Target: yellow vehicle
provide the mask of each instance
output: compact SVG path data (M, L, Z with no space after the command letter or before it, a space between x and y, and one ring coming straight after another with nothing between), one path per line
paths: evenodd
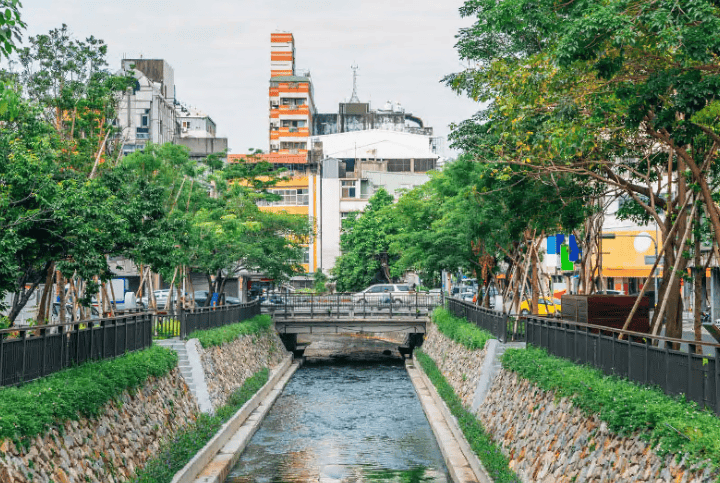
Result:
M550 299L546 298L539 298L538 301L537 313L534 315L538 315L542 316L560 314L561 308L561 300L554 298ZM524 299L519 308L520 315L531 315L530 306L530 300Z

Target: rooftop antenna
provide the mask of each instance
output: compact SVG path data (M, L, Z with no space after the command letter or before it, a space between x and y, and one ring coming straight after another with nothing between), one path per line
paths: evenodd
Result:
M353 71L353 89L351 97L349 103L360 103L359 99L357 96L356 82L358 66L356 64L351 66L351 68Z

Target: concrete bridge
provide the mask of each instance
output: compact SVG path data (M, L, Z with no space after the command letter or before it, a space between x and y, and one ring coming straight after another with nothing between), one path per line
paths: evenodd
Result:
M439 295L432 294L410 293L372 300L364 299L361 294L342 293L329 295L299 294L284 294L273 299L273 303L262 305L262 312L272 314L275 327L287 349L300 356L304 348L297 344L297 334L337 334L342 333L353 334L406 333L405 343L399 348L401 354L410 354L413 348L421 345L430 313L442 302Z

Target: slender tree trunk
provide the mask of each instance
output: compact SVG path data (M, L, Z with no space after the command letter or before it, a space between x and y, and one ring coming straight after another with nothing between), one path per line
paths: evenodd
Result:
M702 329L701 322L703 294L702 293L702 279L705 275L705 271L702 264L701 255L700 220L700 211L698 210L695 215L694 222L695 222L694 239L694 275L693 279L694 283L694 302L693 306L694 324L693 323L695 341L702 341ZM696 346L696 353L702 353L702 346Z
M535 314L539 313L539 309L538 305L539 301L539 289L538 284L539 280L538 275L538 258L537 249L535 249L535 240L533 240L533 250L531 254L532 273L531 276L532 296L531 307L531 312Z
M59 297L60 295L59 305L58 322L62 324L66 322L66 300L65 283L65 279L61 272L58 269L57 274L57 282L59 289Z
M55 265L53 261L48 268L40 304L38 308L38 312L36 317L39 324L43 324L45 321L46 308L51 297L50 295L52 287L52 283L55 270L54 271ZM10 316L11 326L14 319L14 317Z

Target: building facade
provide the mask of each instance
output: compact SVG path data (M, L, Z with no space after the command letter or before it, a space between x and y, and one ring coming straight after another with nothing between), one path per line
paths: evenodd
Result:
M295 51L294 38L291 33L272 33L271 38L271 71L269 91L269 153L300 155L306 155L308 150L308 139L312 132L312 123L316 111L315 107L312 82L309 72L296 73L295 66Z

